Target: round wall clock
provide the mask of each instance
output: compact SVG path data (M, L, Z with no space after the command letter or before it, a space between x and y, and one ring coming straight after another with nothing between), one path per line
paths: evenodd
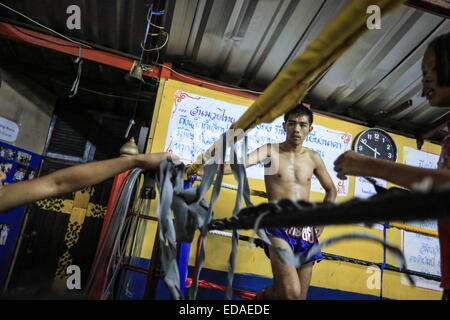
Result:
M354 151L372 157L386 160L395 162L397 159L397 148L394 140L386 131L376 128L369 128L358 135L353 147Z

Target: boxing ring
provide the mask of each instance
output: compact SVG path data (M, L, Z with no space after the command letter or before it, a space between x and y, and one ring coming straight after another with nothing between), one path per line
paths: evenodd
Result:
M245 132L263 122L269 122L283 114L304 97L311 85L336 60L367 30L365 10L370 5L378 5L384 14L398 7L404 0L362 1L352 1L309 47L285 69L241 117L229 129L234 132L231 138L225 133L206 154L201 155L202 163L197 163L186 169L183 164L163 163L159 172L154 174L133 170L125 180L115 203L104 239L99 247L86 292L92 297L95 290L101 290L100 299L116 298L115 291L126 290L127 274L121 271L126 269L148 275L145 298L154 299L158 280L163 278L173 299L195 299L198 287L225 291L227 299L231 299L233 295L248 299L254 298L256 294L232 288L238 241L248 241L258 247L264 242L269 245L268 239L259 230L268 227L279 227L365 223L376 223L387 220L404 221L448 217L446 209L450 203L450 189L443 189L426 192L408 192L398 189L390 190L369 199L356 199L337 204L320 204L301 201L297 202L286 200L253 206L249 195L264 197L266 192L249 188L244 165L231 165L238 185L234 187L222 183L223 167L213 164L218 152L224 161L227 147L244 138ZM367 266L374 265L383 270L404 273L412 284L412 275L438 281L439 277L407 269L402 251L386 241L386 229L389 225L385 224L383 239L363 234L350 234L325 240L320 243L318 250L332 243L349 240L370 241L382 244L384 252L383 262L373 262L325 253L325 259ZM206 239L211 232L220 236L231 238L231 253L229 259L228 286L222 286L199 279L205 258ZM134 258L142 249L146 221L155 219L149 215L151 203L156 201L156 190L159 190L158 205L158 223L150 267L136 268ZM213 209L223 186L236 190L236 198L232 216L224 219L213 219ZM190 248L195 232L199 232L195 257L196 261L192 277L187 277L187 268ZM436 237L434 232L397 223L389 223L391 227ZM289 263L297 267L301 266L304 260L279 252ZM199 185L192 187L192 178L202 166L205 172ZM401 267L396 267L385 263L388 251L397 258ZM254 229L260 238L241 236L237 230ZM212 194L209 203L203 198L212 186ZM242 210L242 200L247 204Z
M233 234L221 230L230 230L234 228L245 229L253 229L259 216L264 215L258 226L273 226L310 225L320 220L325 224L344 224L362 221L360 205L364 208L364 212L370 214L371 218L364 221L378 222L384 217L391 215L397 219L408 220L416 220L424 215L422 210L432 208L426 218L438 218L447 217L446 207L449 200L450 190L446 189L432 192L409 193L404 191L400 193L395 189L366 200L355 199L344 203L333 205L320 205L304 202L297 203L284 200L269 205L265 204L254 207L241 209L236 217L232 218L212 220L209 225L208 235L213 235L226 238L232 238ZM151 193L155 191L144 188L140 193L139 199L133 201L133 208L115 207L110 226L107 234L114 235L106 241L110 247L105 247L103 252L118 252L109 256L107 269L108 273L105 278L102 299L112 298L114 282L122 282L126 283L126 279L119 279L121 268L148 275L150 287L164 277L160 266L156 266L157 271L133 266L132 252L126 253L124 248L131 244L139 243L136 239L143 239L143 232L145 228L138 229L138 220L158 220L147 214L151 200ZM364 266L376 266L382 270L405 274L435 281L439 281L441 277L390 265L385 262L368 261L323 252L324 260L339 261ZM130 187L140 174L143 179L142 173L137 170L126 179L118 199L127 199L133 192ZM436 236L434 231L391 222L389 227L431 236ZM198 279L198 288L226 291L229 287ZM264 242L260 239L242 235L237 236L238 241L245 242L256 248L262 248ZM255 299L255 293L237 289L232 289L232 296L244 299ZM195 270L198 266L199 250L202 238L197 238ZM193 279L186 276L183 282L188 289L192 285ZM400 206L404 209L404 203L408 203L407 211L397 210ZM119 201L116 203L126 203L126 201ZM359 240L365 240L362 236Z

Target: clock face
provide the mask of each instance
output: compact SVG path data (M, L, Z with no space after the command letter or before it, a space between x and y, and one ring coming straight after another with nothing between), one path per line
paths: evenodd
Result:
M366 130L359 134L356 141L354 145L354 150L359 153L372 157L376 158L383 159L395 162L397 159L397 150L395 142L389 134L383 130L374 128Z

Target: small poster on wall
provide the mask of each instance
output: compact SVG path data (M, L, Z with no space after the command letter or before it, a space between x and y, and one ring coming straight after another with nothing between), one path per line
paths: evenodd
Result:
M5 160L14 161L17 151L11 148L4 146L0 145L0 158L2 158Z
M19 126L14 122L4 118L0 116L0 140L6 141L9 142L15 142L17 138L19 131Z
M2 171L7 177L10 173L12 168L12 164L10 163L4 162L0 162L0 171Z

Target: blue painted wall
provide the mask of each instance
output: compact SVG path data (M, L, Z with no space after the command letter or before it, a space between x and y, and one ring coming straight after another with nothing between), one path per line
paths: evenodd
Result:
M22 180L27 180L31 170L35 170L37 174L41 161L41 156L26 150L1 142L0 143L0 156L0 169L5 170L5 167L11 167L4 182L6 184L11 184L19 182L15 174L20 166L25 169L25 174ZM0 213L0 225L9 225L9 231L5 245L0 245L0 290L4 286L8 272L13 256L22 225L26 206L22 206L10 210L6 212ZM20 153L31 155L30 161L21 161ZM12 150L13 154L11 157L7 155L7 150Z
M308 293L308 300L379 300L379 297L375 296L317 287L311 286ZM127 292L122 289L118 296L122 300L139 300L143 298L147 276L141 273L131 271L127 271L129 280ZM257 292L272 284L272 279L255 275L235 274L234 279L233 288L253 292ZM201 279L212 283L227 286L227 272L219 271L208 269L203 269L201 273ZM225 300L225 292L215 290L199 288L197 298L197 300ZM156 300L165 300L172 299L162 280L159 282ZM140 259L138 267L147 267L149 262L147 259ZM188 277L191 277L193 268L189 267ZM240 298L235 297L232 299L241 300Z

